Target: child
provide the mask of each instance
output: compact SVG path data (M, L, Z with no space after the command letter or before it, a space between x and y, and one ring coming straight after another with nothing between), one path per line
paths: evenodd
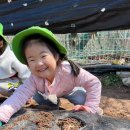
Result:
M62 97L66 98L75 104L73 110L76 111L80 111L80 110L89 112L94 113L99 113L99 106L101 94L101 84L97 77L94 76L85 70L80 68L71 61L67 59L66 55L67 53L66 49L60 43L52 32L45 28L37 27L39 26L35 26L22 31L15 36L13 40L12 47L15 54L18 59L24 64L28 65L31 72L31 76L14 92L12 96L5 101L0 107L0 121L7 123L11 116L21 108L25 104L27 100L31 97L37 92L39 92L45 95L55 95L58 97ZM44 102L46 100L42 100L37 95L35 99L40 102ZM77 85L85 89L87 91L83 91L82 89L74 89Z
M10 47L7 42L7 41L4 36L3 33L3 26L0 22L0 94L2 94L4 96L10 96L12 93L20 84L22 82L31 75L30 74L30 73L27 67L23 64L21 64L15 56L13 52L14 51L11 51Z

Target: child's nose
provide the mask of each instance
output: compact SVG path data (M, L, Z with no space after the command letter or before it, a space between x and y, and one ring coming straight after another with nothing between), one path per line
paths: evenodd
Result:
M38 60L37 62L37 66L38 64L39 66L45 64L41 61L43 60Z

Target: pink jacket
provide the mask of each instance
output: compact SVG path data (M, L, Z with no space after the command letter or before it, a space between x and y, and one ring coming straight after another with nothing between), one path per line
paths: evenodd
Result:
M6 100L0 107L0 121L8 122L8 121L12 115L20 109L26 103L28 99L34 95L37 91L39 91L48 95L49 94L56 94L58 98L68 94L75 86L80 86L86 89L87 93L85 105L87 105L89 109L90 112L95 113L97 112L99 106L101 95L101 84L98 78L94 76L85 70L81 68L78 77L74 77L71 73L71 69L70 65L67 61L63 61L60 66L58 66L55 77L53 82L49 87L47 80L44 80L33 75L32 75L25 81L23 85L22 85L15 91L13 95Z

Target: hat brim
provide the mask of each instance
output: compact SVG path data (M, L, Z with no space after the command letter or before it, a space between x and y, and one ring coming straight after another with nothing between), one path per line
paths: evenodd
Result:
M34 26L34 27L29 28L20 32L17 34L16 35L13 39L12 44L12 48L14 53L18 59L21 63L26 64L26 62L23 50L22 51L23 46L23 42L25 38L33 34L39 34L51 40L52 42L53 43L54 43L58 50L60 54L66 55L67 53L67 51L63 45L57 40L55 36L52 32L45 28L42 28L38 26Z

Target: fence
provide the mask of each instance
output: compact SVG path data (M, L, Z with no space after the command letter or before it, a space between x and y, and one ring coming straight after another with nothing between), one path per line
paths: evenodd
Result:
M74 61L75 61L82 64L108 64L112 63L116 64L121 64L128 63L129 65L130 59L130 30L119 30L117 31L107 31L88 33L83 33L63 34L65 35L58 34L59 39L64 45L67 48L68 52L68 57Z

